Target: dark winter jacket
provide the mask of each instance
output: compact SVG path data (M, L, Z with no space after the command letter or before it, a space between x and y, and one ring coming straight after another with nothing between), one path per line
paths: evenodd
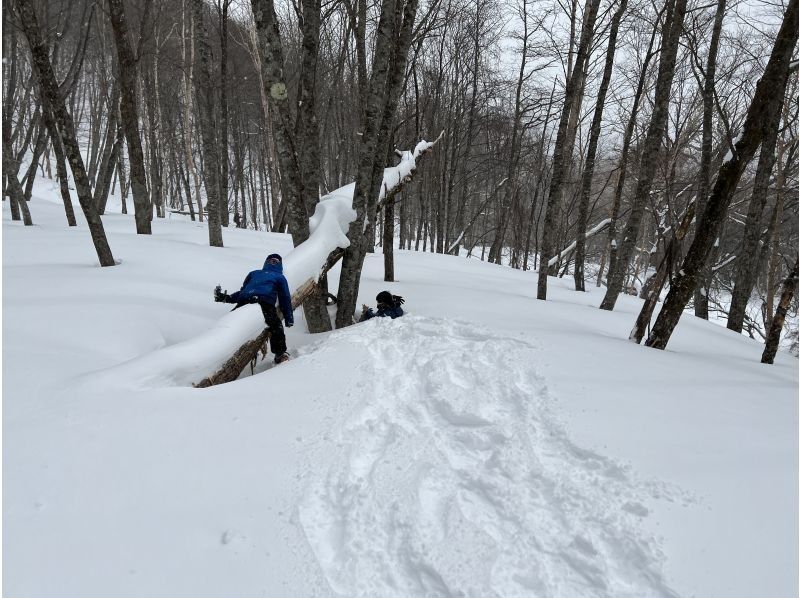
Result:
M392 306L385 304L378 304L377 312L370 308L366 311L362 317L362 321L370 319L374 317L389 317L394 319L403 315L404 313L402 308L398 305Z
M236 303L266 302L274 305L277 299L286 324L290 326L293 322L293 313L291 303L291 296L287 280L283 274L282 264L270 264L265 262L262 269L250 272L244 280L241 290L230 295L229 302Z

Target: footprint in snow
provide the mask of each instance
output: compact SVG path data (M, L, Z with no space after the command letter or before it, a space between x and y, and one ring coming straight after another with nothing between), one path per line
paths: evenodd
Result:
M654 499L654 488L669 493L665 485L639 483L628 469L603 456L574 445L556 416L544 382L533 367L542 358L536 345L449 320L409 316L331 335L329 342L359 342L369 349L372 359L362 366L361 406L343 422L337 440L339 449L312 472L312 481L298 508L299 520L333 591L345 596L540 596L674 597L663 578L663 556L656 541L640 529L641 519L650 513L644 503Z

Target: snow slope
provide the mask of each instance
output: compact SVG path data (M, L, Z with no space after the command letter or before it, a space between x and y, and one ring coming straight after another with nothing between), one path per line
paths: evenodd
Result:
M797 594L797 359L780 354L774 366L761 365L759 344L692 317L685 316L665 353L626 341L640 302L624 296L613 313L598 310L601 292L575 293L567 280L552 279L548 302L535 301L535 274L442 255L396 251L398 283L382 283L382 255L367 257L360 300L370 304L383 287L406 297L407 317L393 321L376 320L325 335L307 335L301 315L286 336L295 359L274 369L266 361L235 383L200 390L189 387L190 376L245 327L258 327L258 309L236 311L210 300L215 283L231 290L273 250L286 254L292 246L287 236L226 229L224 249L208 247L203 224L157 219L152 237L135 236L132 217L112 213L103 218L118 267L99 269L86 228L68 229L53 185L38 184L31 207L36 227L25 228L3 216L4 590L6 596L721 596L792 596Z

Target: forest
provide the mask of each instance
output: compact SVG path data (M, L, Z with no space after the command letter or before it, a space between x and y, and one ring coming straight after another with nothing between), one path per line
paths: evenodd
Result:
M210 246L222 247L228 227L290 233L295 247L310 237L309 220L321 198L355 180L348 246L331 253L303 306L310 332L329 330L326 271L341 258L335 328L352 324L365 255L382 251L387 282L394 279L394 249L461 255L538 273L537 299L547 299L547 275L574 278L575 291L604 286L601 309L613 310L619 294L639 295L645 302L630 338L663 350L683 311L727 321L728 328L776 347L782 329L797 350L798 204L798 3L721 0L713 2L618 0L296 0L8 0L3 3L3 196L15 221L37 222L31 194L36 177L58 181L67 222L76 225L75 209L83 213L101 266L116 265L102 222L109 194L118 192L138 234L149 235L154 218L183 217L205 224ZM382 173L421 140L436 141L412 177L380 200ZM655 304L663 298L663 308L651 323Z

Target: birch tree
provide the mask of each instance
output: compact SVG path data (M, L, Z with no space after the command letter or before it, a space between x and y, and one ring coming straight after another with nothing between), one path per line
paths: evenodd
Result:
M68 113L64 101L59 95L58 86L46 46L43 40L40 27L32 0L14 0L23 32L30 48L32 63L40 89L40 95L45 110L49 110L53 117L71 167L80 204L88 225L94 246L101 266L114 266L115 262L107 240L102 222L97 213L92 196L90 183L77 140L72 116Z
M769 61L761 78L757 84L741 133L729 157L721 167L705 210L698 224L698 229L693 242L682 264L679 275L672 285L646 344L651 347L661 349L665 348L687 302L697 284L698 278L724 220L731 198L745 168L770 130L778 124L781 114L781 108L790 70L791 57L798 38L798 0L790 0L774 44Z

